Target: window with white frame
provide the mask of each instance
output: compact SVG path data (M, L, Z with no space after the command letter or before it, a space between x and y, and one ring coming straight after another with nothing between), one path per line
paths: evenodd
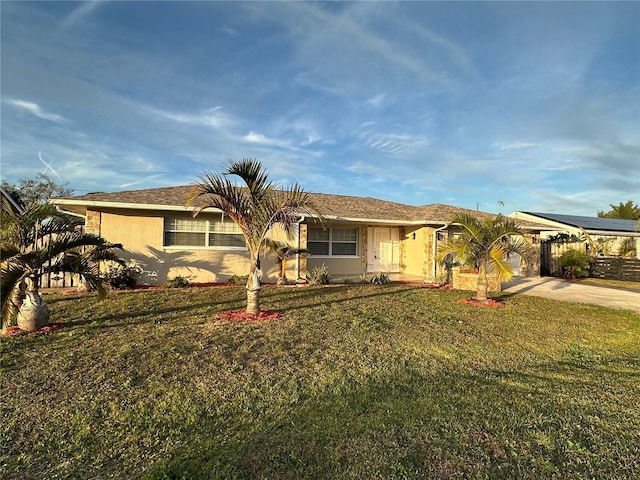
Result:
M358 228L332 228L324 229L320 227L309 227L307 234L307 247L312 251L313 255L320 256L357 256Z
M210 219L197 218L193 219L189 218L178 218L166 217L164 220L164 246L201 247L244 248L245 244L244 238L240 229L234 222L221 216Z

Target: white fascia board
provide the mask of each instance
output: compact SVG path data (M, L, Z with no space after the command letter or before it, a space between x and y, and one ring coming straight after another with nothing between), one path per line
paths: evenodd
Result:
M118 202L90 201L76 201L69 199L55 199L50 201L55 205L64 206L73 206L87 208L112 208L117 209L140 210L167 211L194 211L196 207L187 207L171 205L149 204L138 204ZM221 210L214 208L208 211L220 212Z
M580 231L579 227L576 227L563 223L532 215L517 211L507 215L507 217L523 220L550 226L559 229L557 230L576 231Z
M640 232L613 231L597 230L585 230L587 234L591 235L595 235L615 237L640 237Z
M171 205L151 204L137 204L118 202L92 201L77 201L70 199L55 199L50 202L61 207L68 206L68 207L95 208L106 208L136 210L171 211L191 212L195 210L195 207L187 207ZM414 221L347 217L325 215L323 219L335 222L377 224L400 225L405 226L438 225L446 225L450 222L440 221L414 220ZM218 212L222 211L220 209L208 207L205 211ZM307 217L317 219L316 215Z
M365 218L345 217L324 215L323 218L333 222L356 223L375 224L381 224L399 226L418 226L438 224L439 225L446 225L450 222L439 221L417 220L412 221L404 220L395 220L381 219ZM315 216L311 218L318 219Z

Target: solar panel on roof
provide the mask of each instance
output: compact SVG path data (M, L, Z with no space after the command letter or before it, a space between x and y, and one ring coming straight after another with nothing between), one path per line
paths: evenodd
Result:
M534 212L523 212L525 213L546 219L589 230L615 231L622 232L633 232L637 231L637 222L634 220L614 219L608 218L555 214Z

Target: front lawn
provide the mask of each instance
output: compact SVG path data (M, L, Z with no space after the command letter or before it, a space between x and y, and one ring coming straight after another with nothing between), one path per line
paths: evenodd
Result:
M264 288L263 308L280 309L285 316L272 322L240 323L216 319L216 313L243 307L245 291L241 286L121 292L100 303L95 296L47 295L53 321L67 324L55 333L0 339L1 422L0 478L7 479L47 478L248 479L327 479L504 478L613 479L640 478L640 317L635 313L503 293L504 308L481 308L455 303L471 293L396 285L374 286L349 285L328 287Z

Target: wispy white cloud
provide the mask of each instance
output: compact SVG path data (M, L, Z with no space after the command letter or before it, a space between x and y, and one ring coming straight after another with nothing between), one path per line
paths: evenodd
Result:
M162 176L162 174L155 174L153 175L147 176L140 178L139 178L135 181L119 185L119 188L128 188L137 185L146 184L151 180Z
M51 171L58 179L62 179L61 178L60 176L52 166L51 163L44 160L41 151L38 152L38 157L42 164L46 167L44 171L44 175L45 174L49 171Z
M21 100L17 100L11 99L6 101L6 103L35 115L36 117L58 123L66 121L66 119L60 115L53 113L45 112L37 103Z
M148 112L157 117L167 119L175 122L194 126L207 127L216 129L228 127L234 125L236 121L233 116L222 111L222 107L218 106L199 113L191 113L175 112L159 109L154 107L144 106L143 110Z
M226 34L233 37L237 37L239 34L239 32L235 29L231 27L227 26L224 27L219 30Z
M379 107L383 102L386 96L385 94L378 94L373 97L369 98L366 102L368 104L374 107Z
M391 133L362 132L357 135L365 140L366 145L371 148L379 150L388 155L410 155L427 146L429 141L423 136L419 135L414 135L403 133L399 134Z
M243 137L243 140L249 143L262 145L271 146L282 148L291 148L291 146L288 142L275 139L267 137L265 135L252 131L251 131Z
M497 143L493 145L500 150L515 150L530 149L537 148L539 145L533 142L514 142L512 143L503 144Z
M88 16L97 8L102 4L102 0L92 0L90 1L82 2L62 21L61 25L61 29L66 29L71 27L81 22Z

